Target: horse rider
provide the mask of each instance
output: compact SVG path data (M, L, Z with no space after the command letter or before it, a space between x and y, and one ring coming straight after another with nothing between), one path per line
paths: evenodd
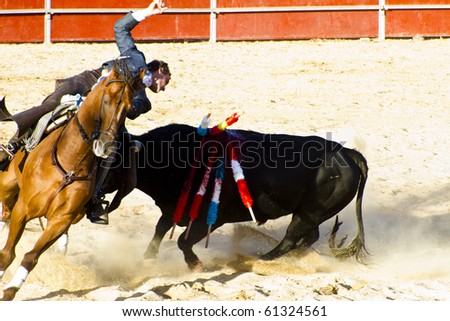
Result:
M144 68L149 69L144 77L143 82L145 86L142 90L138 91L133 98L133 106L127 114L127 118L134 119L151 109L151 103L146 94L145 88L149 88L154 94L164 90L172 77L167 63L161 60L154 60L147 64L145 56L136 46L130 31L138 24L150 16L163 13L167 8L163 0L153 0L147 8L128 13L114 24L115 39L121 56L126 58L128 68L132 73L137 74ZM66 79L56 81L55 91L44 99L41 105L0 120L13 120L17 123L18 129L7 145L0 149L0 170L5 170L13 156L23 144L23 140L29 134L30 130L42 116L59 106L64 95L79 95L86 96L102 75L102 71L108 71L112 66L112 62L106 62L99 69L87 70L82 73ZM97 176L96 190L90 203L87 207L87 215L93 223L108 224L107 212L102 205L104 196L101 189L108 167L100 166ZM121 130L126 132L125 127Z

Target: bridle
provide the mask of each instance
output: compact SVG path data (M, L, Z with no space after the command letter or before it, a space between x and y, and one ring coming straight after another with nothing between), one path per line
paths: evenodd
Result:
M63 178L59 187L50 198L46 206L47 210L51 203L60 191L68 185L75 181L86 180L90 180L95 167L92 167L88 174L84 176L76 176L76 172L77 168L86 157L89 151L92 151L92 147L86 150L86 151L78 161L71 171L66 171L60 163L57 157L57 146L67 126L65 126L61 132L52 149L52 163L58 170L62 174ZM106 130L100 130L102 122L102 112L104 105L104 101L105 91L103 91L97 122L96 128L92 133L90 137L87 134L79 120L77 112L75 115L76 122L81 136L88 146L101 135L99 134L107 134L115 139L117 135L111 131L111 128L114 117L112 117ZM124 80L120 79L113 79L106 82L105 88L110 84L116 82L121 82L124 84L121 91L120 96L115 108L114 114L116 113L122 101L125 90L128 83Z
M81 136L86 143L89 144L100 136L100 134L106 134L116 139L117 135L111 132L110 128L112 127L113 117L111 117L110 122L106 130L101 131L100 129L102 124L102 120L101 115L103 109L103 105L105 93L104 91L102 96L100 110L99 108L99 113L95 130L94 130L89 138L86 132L83 128L81 123L79 120L77 112L75 115L76 122ZM110 84L116 82L121 82L125 84L122 88L120 96L115 109L114 114L115 114L122 101L125 90L127 83L125 80L119 79L112 79L107 82L105 86L106 88Z

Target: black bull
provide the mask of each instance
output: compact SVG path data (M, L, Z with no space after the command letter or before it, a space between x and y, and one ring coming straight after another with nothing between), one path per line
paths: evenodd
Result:
M341 211L357 194L356 211L358 234L347 248L334 245L334 236L339 226L337 219L329 242L332 253L339 257L355 256L360 261L366 253L362 217L362 198L368 170L365 158L356 150L345 148L341 144L315 136L274 135L242 130L230 130L208 139L201 146L201 136L196 133L196 128L180 124L174 124L155 129L140 136L131 137L144 145L136 156L137 172L137 188L150 196L163 213L157 224L155 234L145 253L146 258L156 257L163 236L173 227L173 217L179 197L192 166L196 165L195 158L200 159L201 166L195 170L195 175L185 211L178 226L187 226L189 222L188 211L192 200L202 180L209 157L216 151L216 157L225 161L225 173L223 181L217 220L212 227L212 231L227 223L242 222L252 220L249 211L242 201L229 163L226 145L232 144L240 154L240 162L251 196L254 200L252 208L259 223L293 214L284 238L274 249L261 257L265 259L274 259L296 248L308 248L319 239L319 225ZM214 183L210 183L199 211L198 217L192 225L187 238L185 230L178 239L178 246L183 252L187 263L190 268L201 266L201 262L192 249L194 244L206 237L208 228L206 218ZM126 145L118 154L106 181L106 193L118 189L119 177L129 165ZM121 200L112 202L111 209L117 208Z

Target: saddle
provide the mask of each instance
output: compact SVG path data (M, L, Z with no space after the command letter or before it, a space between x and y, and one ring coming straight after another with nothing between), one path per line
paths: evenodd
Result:
M60 127L65 125L75 114L80 107L84 99L81 95L77 94L78 95L66 95L61 98L61 104L52 111L47 113L39 119L30 135L26 138L23 139L24 145L26 151L31 152L38 144L42 139L56 129Z
M20 138L14 138L6 145L0 143L0 151L6 153L6 158L0 162L0 171L4 170L8 167L10 162L14 157L15 152L21 148L24 148L27 152L31 152L38 144L42 139L56 129L64 125L74 116L84 99L81 95L66 95L62 97L60 105L53 110L45 114ZM6 107L4 97L0 101L0 121L9 121L13 120L11 115Z

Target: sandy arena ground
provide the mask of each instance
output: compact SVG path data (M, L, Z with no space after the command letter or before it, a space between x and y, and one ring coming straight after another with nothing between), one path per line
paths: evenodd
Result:
M298 135L325 135L330 132L334 140L352 142L366 155L370 169L363 208L370 265L364 266L351 260L340 262L328 255L327 238L332 222L325 222L321 227L321 238L306 257L299 259L294 252L272 262L258 261L258 255L269 251L284 234L289 217L256 228L252 223L226 226L212 234L208 250L201 241L195 249L205 266L204 272L192 273L185 264L174 240L164 239L158 259L144 262L142 257L161 212L147 196L135 190L110 217L110 226L96 225L84 220L71 228L68 254L64 256L52 248L45 253L17 295L16 300L265 300L450 300L450 141L448 137L450 133L450 40L432 40L346 41L316 41L140 44L139 48L150 58L159 58L169 62L173 75L167 90L157 95L149 94L154 107L152 111L126 124L132 133L141 133L158 126L177 122L197 126L205 113L212 113L214 125L236 111L243 115L233 127L272 133L286 133ZM55 78L64 78L95 67L117 55L115 44L0 44L0 95L5 95L8 108L15 112L37 105L53 90ZM11 279L24 253L30 250L40 231L38 221L31 221L18 247L16 260L0 282L0 287ZM344 222L340 234L352 237L357 233L353 202L340 216ZM1 141L6 142L16 129L10 124L0 124ZM0 242L3 247L7 232L6 228L0 234Z

